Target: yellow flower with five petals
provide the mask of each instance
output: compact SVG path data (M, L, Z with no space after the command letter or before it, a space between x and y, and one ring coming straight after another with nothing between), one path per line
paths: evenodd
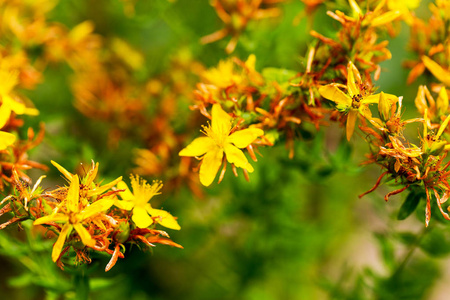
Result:
M253 168L242 151L240 149L245 148L255 141L255 139L264 134L263 130L256 128L248 128L231 133L232 129L232 117L223 110L219 104L214 104L212 108L212 118L211 123L207 126L203 126L203 133L207 136L197 138L179 153L180 156L196 157L203 155L202 159L202 163L200 167L200 181L204 186L208 186L213 182L222 162L225 153L227 161L238 167L242 168L249 172L253 172Z
M336 108L340 111L347 113L346 135L349 141L353 133L357 118L359 114L367 118L371 118L371 113L369 108L369 104L378 103L380 96L379 94L372 94L367 87L362 81L360 73L354 64L350 60L347 67L347 87L340 84L334 83L323 86L318 89L321 96L336 103L337 104ZM395 102L397 101L397 97L389 94L385 94L388 99ZM346 88L347 93L344 93L340 88Z
M121 201L117 200L113 205L125 210L132 210L132 219L138 228L146 228L154 223L152 217L157 220L158 223L165 227L172 229L179 230L180 227L175 218L169 212L159 209L155 209L147 202L154 196L159 194L163 184L159 181L154 181L152 185L148 184L146 180L142 179L138 176L131 176L131 185L133 190L132 194L125 182L122 181L117 184L117 188L124 191L119 192L120 197L124 200Z

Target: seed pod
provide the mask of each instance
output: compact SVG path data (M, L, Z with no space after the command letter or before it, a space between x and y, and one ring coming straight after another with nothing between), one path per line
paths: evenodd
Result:
M113 236L116 242L117 241L119 243L123 243L127 240L128 240L130 233L130 227L129 223L125 222L121 222L115 232Z

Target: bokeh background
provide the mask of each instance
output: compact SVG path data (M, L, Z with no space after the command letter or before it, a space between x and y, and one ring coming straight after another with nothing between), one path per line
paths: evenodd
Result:
M172 240L184 246L184 250L159 245L151 251L142 251L136 247L128 249L126 256L107 274L103 269L109 257L94 257L92 264L85 267L91 279L91 299L244 299L248 300L305 299L444 299L450 290L446 284L450 276L447 270L450 238L444 230L435 230L419 248L409 247L423 231L423 212L419 205L417 215L397 222L396 215L405 195L395 196L386 204L382 197L391 188L383 186L377 191L359 200L358 195L371 188L379 174L379 168L361 166L368 146L356 138L349 143L344 141L342 128L334 124L318 131L307 126L298 138L293 159L288 159L288 151L282 142L273 147L259 148L260 155L248 182L241 176L235 178L229 170L222 183L201 189L202 197L184 185L166 185L155 201L176 216L182 228L179 232L169 231ZM205 120L199 113L189 110L198 73L195 68L210 68L229 56L224 50L229 38L205 45L200 43L201 38L221 28L222 23L207 0L129 0L62 0L47 14L48 22L57 22L71 28L89 19L107 48L116 37L126 42L142 56L139 66L130 73L130 80L156 91L149 99L148 116L161 116L161 107L176 84L181 84L181 89L167 106L177 105L177 109L164 126L171 126L174 132L187 137L186 144L199 134L198 130ZM31 152L32 158L50 166L51 158L73 172L81 162L99 161L102 178L111 179L130 173L136 166L135 151L152 145L152 133L161 130L155 127L135 128L136 132L147 132L147 140L138 140L134 134L122 134L116 143L111 143L111 132L118 122L86 117L77 107L72 85L76 74L69 66L50 62L44 73L44 79L33 91L23 91L40 111L39 117L26 117L26 124L36 129L42 121L46 126L46 136L43 143ZM308 31L313 28L326 36L334 34L338 26L326 13L327 9L336 8L347 3L340 1L318 7L314 14L305 12L305 4L297 0L279 2L280 16L249 23L232 55L244 60L251 54L256 54L256 69L275 67L298 71L312 38ZM3 299L55 299L76 297L70 290L73 280L69 269L62 273L52 262L49 254L53 241L35 235L27 237L15 226L0 234L1 257L0 288ZM375 84L385 92L404 96L405 118L415 116L414 100L420 80L409 87L405 83L408 72L401 64L411 55L408 51L409 28L402 23L398 37L389 37L392 60L384 62L381 77ZM56 169L50 168L45 185L64 184ZM423 1L415 14L428 16L427 1ZM170 180L170 169L148 179ZM42 173L35 170L30 176L36 180ZM8 240L8 236L18 236L18 242ZM415 135L418 129L411 125L411 134ZM43 50L36 46L36 56Z

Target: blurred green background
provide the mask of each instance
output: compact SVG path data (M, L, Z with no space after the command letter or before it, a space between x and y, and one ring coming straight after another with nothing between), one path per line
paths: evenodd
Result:
M184 246L183 250L159 245L150 253L132 247L110 272L103 273L108 257L95 257L91 265L83 266L91 279L91 299L244 299L248 300L313 299L439 299L449 291L445 284L449 276L443 271L449 262L446 256L450 250L450 240L444 224L435 224L423 241L423 205L419 205L417 218L411 217L404 221L396 221L396 215L405 195L393 197L386 204L382 196L393 188L383 186L373 193L359 200L358 195L371 188L379 175L378 167L360 167L368 147L356 138L349 144L342 140L342 129L335 124L329 127L305 132L298 140L294 159L288 160L288 152L282 143L270 148L260 148L261 154L247 183L242 175L236 179L229 170L222 183L204 189L205 197L199 200L185 186L174 190L163 189L163 194L158 197L164 208L177 217L182 229L178 232L169 231L173 241ZM224 50L229 38L202 46L199 38L220 29L222 25L213 8L204 0L164 0L136 1L134 16L125 15L125 2L114 0L61 0L49 16L50 21L63 23L70 28L86 20L93 20L96 32L105 38L120 37L142 53L146 63L134 76L137 82L171 72L170 59L181 49L187 49L194 59L211 68L227 56ZM126 137L115 150L107 147L106 124L84 117L73 105L74 100L69 85L73 73L67 66L50 64L44 73L45 81L27 95L41 112L40 117L27 117L26 124L37 129L40 121L46 124L47 132L44 143L32 152L32 158L48 165L51 158L72 171L80 161L99 161L101 177L108 179L128 174L133 167L132 150L146 146ZM320 6L314 16L300 16L300 22L294 26L292 21L302 13L305 5L299 0L291 0L279 5L282 11L281 17L251 23L241 37L233 55L243 60L253 53L257 56L257 71L267 66L301 71L302 60L312 39L307 32L312 28L325 35L330 35L338 29L337 23L327 16L325 6ZM0 287L3 299L59 299L57 288L69 289L74 283L69 270L62 274L51 261L50 250L54 241L34 236L27 237L12 226L0 235L1 256ZM402 61L410 55L407 51L409 28L403 24L400 36L389 39L393 60L382 63L383 71L376 85L386 92L404 96L405 117L415 116L414 99L419 82L406 87L407 70L401 68ZM48 185L63 183L56 169L50 168ZM8 240L8 234L21 237L18 241ZM419 9L426 15L426 2ZM414 136L418 129L412 125L410 130ZM74 293L65 293L66 298L76 297ZM30 174L37 180L40 172ZM182 133L185 128L178 126L177 131ZM23 257L31 250L32 257Z

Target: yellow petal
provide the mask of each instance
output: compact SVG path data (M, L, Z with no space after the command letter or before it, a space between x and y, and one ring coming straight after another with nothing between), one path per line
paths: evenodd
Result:
M370 104L374 103L378 103L380 98L380 94L372 94L362 99L361 103ZM388 98L386 97L390 96L388 94L384 94L384 97Z
M443 114L447 112L449 105L449 100L447 92L445 88L443 86L440 91L437 99L436 102L437 109L440 114Z
M226 144L224 148L226 156L228 162L232 163L237 167L239 167L245 169L249 172L253 172L253 168L248 161L243 152L234 146L230 144Z
M69 39L71 39L73 43L77 43L79 42L93 32L94 28L94 23L91 21L85 21L77 25L70 31L69 35Z
M89 218L94 215L102 212L106 212L114 203L116 201L112 198L106 198L106 197L93 203L84 209L82 213L80 214L80 218L83 220Z
M15 100L11 97L9 95L5 95L2 99L4 103L7 103L12 111L19 115L25 114L26 108L25 104L22 103Z
M51 163L65 176L68 180L72 180L73 175L60 165L54 161L51 160Z
M319 92L321 96L329 100L333 101L337 104L340 104L346 106L351 106L352 102L352 99L347 95L340 90L336 85L337 84L330 84L328 85L322 86L319 88Z
M181 228L176 220L171 214L166 211L159 209L154 209L149 205L147 208L147 212L153 217L159 217L157 220L158 223L165 227L176 230L180 230L180 228Z
M65 242L66 238L70 233L72 229L72 226L69 224L65 224L62 228L58 238L56 242L53 247L52 254L52 258L53 262L56 262L60 255Z
M347 117L346 129L346 133L347 139L349 142L354 131L355 126L358 112L357 110L350 110Z
M371 27L376 27L389 23L393 21L401 15L401 12L399 11L389 11L377 17L370 21L363 22L363 25L367 25L369 22Z
M200 167L200 182L205 186L209 186L213 182L216 175L222 163L223 154L223 150L217 147L206 153L203 157L202 163Z
M224 111L221 107L220 104L214 104L212 108L212 125L211 127L214 133L221 135L227 136L231 130L231 116Z
M213 139L209 137L200 137L195 139L186 147L179 152L179 156L186 156L191 157L200 156L211 150L211 149L215 144Z
M37 108L32 108L26 107L28 108L25 108L24 114L34 116L39 115L39 110L35 109Z
M0 105L0 128L4 127L7 122L9 119L11 114L11 110L9 105L5 103L4 103Z
M117 184L122 180L122 176L109 183L102 186L100 186L90 190L89 191L87 196L90 197L94 196L99 195L105 192Z
M438 133L437 133L435 138L437 139L435 140L439 139L439 138L442 134L446 128L450 120L450 115L448 115L446 119L444 121L439 128Z
M124 190L126 191L119 192L120 197L124 200L134 200L135 198L136 197L132 194L127 185L125 182L122 181L117 184L117 189L120 190Z
M256 138L263 135L264 131L258 128L249 128L238 131L237 131L232 134L227 138L227 142L232 143L237 147L240 148L244 148L251 144Z
M448 86L450 86L450 71L446 70L443 68L437 63L428 57L426 56L422 56L422 60L425 65L430 72L439 80L443 83Z
M142 228L146 228L152 224L154 222L153 221L148 214L148 212L142 207L138 206L133 209L133 213L132 218L133 222L135 223L137 227Z
M1 81L0 88L0 96L4 97L5 96L12 90L17 83L18 81L18 72L11 72L4 70L0 70L0 83Z
M136 204L132 201L122 201L116 200L114 203L114 205L121 209L128 210L128 211L133 209L135 205Z
M82 183L88 186L89 186L92 184L96 177L98 173L99 162L95 163L92 160L92 166L90 170L88 171L87 175L83 178L83 182Z
M79 182L78 175L74 175L69 187L69 189L67 195L67 207L69 211L74 212L79 212Z
M16 139L16 136L10 133L6 132L0 131L0 150L3 150L14 143Z
M358 5L355 0L350 0L348 1L351 7L357 16L358 15L363 15L361 10L359 6Z
M67 222L69 219L67 215L59 213L54 214L48 215L37 219L32 223L35 225L39 225L48 223L53 222Z
M360 94L360 90L357 85L357 84L361 83L361 77L359 72L354 64L350 61L349 62L347 68L348 75L347 76L347 82L348 92L352 98L355 94L356 95Z
M94 239L93 240L89 232L81 223L76 223L78 224L73 224L73 226L76 231L80 237L83 244L90 247L94 247L96 243Z

